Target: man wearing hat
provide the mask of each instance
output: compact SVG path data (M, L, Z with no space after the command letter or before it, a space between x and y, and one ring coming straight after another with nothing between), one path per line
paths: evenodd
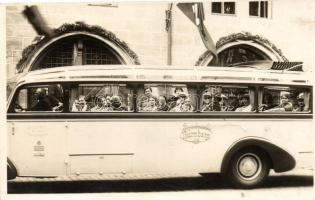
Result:
M294 109L295 112L301 112L305 111L304 108L305 108L304 97L304 93L300 93L297 97L297 104Z
M221 109L220 102L222 98L218 95L214 95L209 92L210 91L206 91L203 95L203 104L201 110L202 112L213 111L221 111Z

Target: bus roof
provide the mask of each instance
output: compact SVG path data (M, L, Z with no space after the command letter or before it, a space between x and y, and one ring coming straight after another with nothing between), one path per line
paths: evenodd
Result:
M245 83L278 84L303 85L308 85L310 74L306 72L277 70L261 70L248 67L244 67L240 68L236 67L208 67L192 66L188 67L176 66L154 66L132 65L84 65L82 66L71 66L37 70L28 73L21 77L17 83L17 85L26 83L59 82L76 82L105 81L146 82L194 82Z

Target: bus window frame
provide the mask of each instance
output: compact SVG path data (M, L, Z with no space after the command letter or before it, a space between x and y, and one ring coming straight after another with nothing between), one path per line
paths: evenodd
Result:
M310 98L313 99L313 86L309 85L299 85L277 84L267 84L245 83L233 83L211 82L196 82L192 83L186 82L172 82L156 81L152 82L136 81L107 81L100 80L96 81L78 81L44 82L28 83L22 84L15 89L6 113L8 118L18 118L24 116L27 118L40 118L44 117L51 118L57 117L65 118L69 117L76 118L125 118L199 118L219 119L232 118L250 118L248 119L265 118L313 118L313 103L311 99L310 104L310 112L300 113L281 113L277 112L273 113L259 112L258 97L258 90L260 87L271 86L285 86L293 88L306 88L310 90ZM98 84L96 83L116 84L120 83L128 85L133 89L134 102L137 97L135 93L140 85L153 83L170 84L178 84L193 85L197 91L197 96L200 95L203 90L198 91L198 86L201 90L203 85L233 85L251 87L255 88L255 97L257 95L257 99L255 98L255 104L257 104L255 108L258 112L237 112L231 111L220 112L222 111L214 112L200 112L201 107L201 103L197 103L196 111L190 112L139 112L135 103L134 106L134 110L129 112L102 112L98 113L92 112L71 112L69 106L69 95L71 85L75 84ZM25 112L14 112L14 103L21 89L31 86L49 85L50 84L59 84L63 89L64 109L60 112L52 112L48 111L42 112L31 111Z
M259 88L257 92L257 105L258 103L259 95L260 91L262 96L263 95L263 91L265 88L266 87L288 87L291 89L304 89L309 90L310 94L309 110L311 111L307 112L267 112L259 111L259 109L258 108L258 113L261 114L265 115L266 114L274 115L283 114L289 115L300 114L305 115L309 114L313 115L313 86L311 85L297 85L279 84L267 84L261 85L263 84L257 84L258 89ZM259 107L259 105L257 106Z
M37 83L30 83L24 84L19 86L13 91L14 93L11 99L10 104L7 111L7 114L11 113L17 114L32 113L43 113L47 114L52 113L65 113L65 102L62 102L64 106L63 110L61 111L53 112L55 111L35 111L17 112L15 110L15 103L18 97L21 90L26 89L33 87L37 87L53 85L60 85L62 89L63 95L62 93L63 101L65 101L67 97L65 94L65 88L63 82L39 82ZM29 94L26 95L29 96Z
M226 113L235 114L239 114L243 115L244 114L248 114L257 113L258 107L258 95L257 84L254 84L240 83L236 85L236 83L213 83L209 82L205 83L204 82L199 84L201 90L200 93L200 102L199 100L200 107L197 108L200 110L200 113ZM223 86L227 87L232 86L236 88L246 87L248 90L253 89L254 91L254 106L253 104L254 111L250 112L244 112L226 111L217 111L203 112L201 111L202 101L202 92L205 91L206 87L206 85L217 86ZM256 96L257 94L257 98L256 100Z
M134 113L136 109L134 108L136 107L134 103L133 105L133 110L129 111L112 111L100 112L82 111L77 111L75 112L71 111L70 106L70 93L71 89L75 87L79 87L81 85L101 85L122 84L126 85L126 88L130 88L133 94L132 99L133 99L134 99L135 93L135 87L133 83L132 82L124 81L126 82L120 81L94 81L82 82L84 81L78 82L80 81L76 82L70 81L72 82L64 82L67 84L68 88L68 97L66 100L68 104L67 113L88 113L92 114L96 113L100 114L113 113ZM135 102L131 102L133 103Z
M133 94L134 94L136 100L136 104L133 106L137 108L136 111L136 113L198 113L200 110L200 97L198 94L198 84L200 87L200 84L192 83L186 82L188 83L182 82L161 82L155 81L157 82L152 82L148 83L148 82L137 83ZM193 112L179 112L161 111L148 112L140 111L138 109L137 103L138 99L137 95L138 89L139 87L141 88L145 88L146 83L147 84L157 84L174 85L186 85L187 90L189 89L187 88L195 89L197 93L197 97L196 104Z

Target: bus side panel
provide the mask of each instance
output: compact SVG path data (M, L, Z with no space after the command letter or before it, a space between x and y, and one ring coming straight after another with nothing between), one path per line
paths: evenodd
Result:
M66 130L65 123L60 121L55 122L51 120L43 121L8 121L8 156L16 167L18 171L18 176L48 176L65 175L66 173L67 162L66 158L67 152Z
M83 119L73 120L69 119L62 121L8 121L9 157L17 168L19 175L24 176L54 176L68 174L141 173L177 173L220 172L222 160L228 149L241 140L250 137L254 137L266 140L288 151L297 161L297 168L313 167L311 158L314 138L312 131L312 120L243 119L160 119Z
M147 119L120 119L116 120L91 121L83 123L83 121L69 121L69 145L71 158L71 169L72 173L94 172L98 173L103 172L157 173L200 172L219 171L221 161L226 150L232 142L245 135L246 133L240 126L227 124L222 120L187 120L157 119L151 120ZM117 168L113 172L113 166ZM234 133L230 133L233 129ZM85 165L82 163L90 163Z
M266 140L282 148L292 154L297 161L297 167L303 167L312 161L300 152L312 152L313 143L312 145L313 137L311 133L311 122L306 120L258 120L240 119L227 120L187 119L183 120L169 119L165 120L161 119L136 119L132 120L128 119L121 119L117 120L102 120L97 122L69 121L69 126L70 132L68 141L69 141L70 154L75 155L71 160L73 172L91 172L98 173L102 172L115 173L158 173L197 172L220 172L222 162L224 155L232 145L237 143L237 141L251 137ZM287 128L289 124L298 127L298 129ZM91 164L84 165L85 161Z

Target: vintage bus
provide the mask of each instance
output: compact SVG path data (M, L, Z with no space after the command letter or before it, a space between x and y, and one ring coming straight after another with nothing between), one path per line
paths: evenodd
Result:
M107 65L108 66L78 66L47 69L30 72L19 80L8 101L7 111L8 157L8 179L19 177L81 177L90 176L127 178L133 176L152 175L152 177L181 176L185 174L222 173L238 188L253 188L262 184L271 170L282 172L305 167L305 160L312 168L312 153L314 137L312 133L312 85L306 72L281 70L261 70L246 66L229 68L217 67L156 67Z

